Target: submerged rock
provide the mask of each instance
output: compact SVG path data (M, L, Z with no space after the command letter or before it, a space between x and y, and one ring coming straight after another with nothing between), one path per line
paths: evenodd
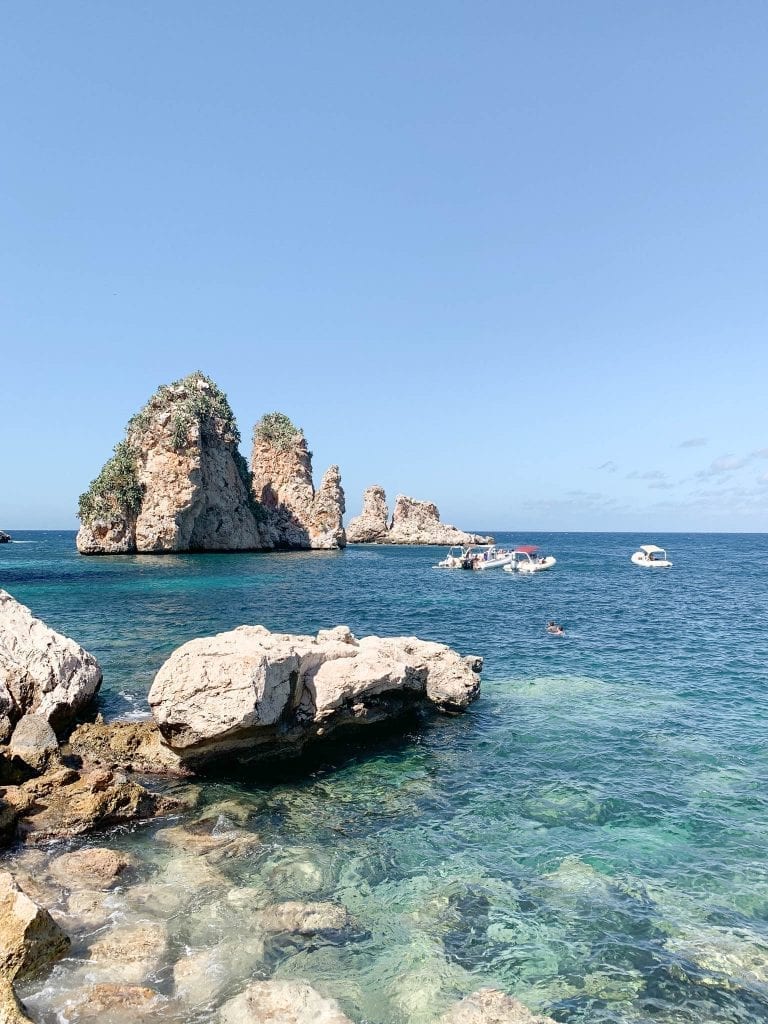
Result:
M20 889L9 872L0 870L0 974L10 979L30 977L65 954L69 948L70 941L48 912L36 903Z
M439 1024L557 1024L551 1017L534 1014L517 1000L498 990L488 988L480 990L460 1001L439 1019Z
M111 1024L135 1024L136 1019L159 1007L164 998L154 989L136 984L114 983L89 984L78 996L67 1002L63 1010L68 1024L78 1024L82 1021L107 1021Z
M397 496L391 520L388 524L388 510L384 489L377 485L366 489L363 496L363 509L361 514L351 520L347 528L348 543L374 543L408 545L436 545L447 546L491 543L494 538L465 532L451 525L442 523L437 506L432 503L418 500L402 495Z
M77 538L77 549L84 554L189 551L254 550L270 546L269 540L261 535L249 491L249 473L238 448L240 436L227 398L211 379L198 372L160 389L129 423L123 440L79 502L81 525Z
M88 847L80 850L58 856L50 863L50 874L68 889L86 889L107 890L117 885L126 870L135 865L134 859L127 854L102 847Z
M221 1008L218 1018L218 1024L263 1024L268 1021L278 1024L353 1024L343 1013L335 1000L325 998L306 982L280 979L251 983L245 991L228 1002Z
M140 921L116 926L92 943L87 967L90 976L100 975L111 982L117 979L124 984L138 984L145 981L156 972L167 950L168 938L166 927L158 921Z
M464 657L444 645L423 641L413 637L356 639L345 626L311 636L271 633L262 626L243 626L215 637L193 640L175 651L156 674L148 699L162 735L186 765L199 765L228 753L243 760L297 754L306 743L345 727L382 722L417 707L446 711L463 710L478 696L482 658Z
M102 672L96 659L73 640L54 631L5 591L0 590L0 742L7 740L17 722L27 713L43 717L56 731L75 720L76 715L90 703L100 687Z
M342 521L345 505L339 467L334 465L327 470L316 492L313 483L312 456L303 433L282 413L272 413L264 416L254 429L251 464L253 497L266 514L266 525L275 546L304 549L335 549L344 547L347 541Z
M346 908L341 904L329 902L304 903L297 901L290 901L265 908L256 915L257 923L262 930L268 933L289 933L307 936L325 933L337 933L351 928L352 920Z

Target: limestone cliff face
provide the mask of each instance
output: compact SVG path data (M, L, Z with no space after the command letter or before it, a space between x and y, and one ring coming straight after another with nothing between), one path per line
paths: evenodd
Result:
M389 513L384 489L380 486L374 485L365 490L363 496L363 508L361 514L350 521L347 527L347 538L349 543L387 543Z
M435 504L400 495L396 499L391 522L387 522L388 513L385 492L379 485L366 489L363 498L363 512L349 523L347 534L349 543L378 543L412 545L465 545L491 543L493 538L464 532L453 526L441 522L438 508Z
M239 434L225 395L203 374L195 373L171 385L161 387L142 410L129 422L125 440L116 446L115 453L80 501L81 526L77 539L78 550L85 554L259 549L272 546L268 536L262 535L248 488L248 470L238 450Z
M313 487L312 457L303 434L283 413L266 414L254 429L251 465L253 499L266 511L266 530L274 547L334 549L345 547L346 537L343 525L344 495L338 466L331 466L325 474L318 490Z

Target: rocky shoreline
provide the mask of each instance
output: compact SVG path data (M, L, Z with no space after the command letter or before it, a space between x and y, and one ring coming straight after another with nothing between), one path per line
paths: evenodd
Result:
M280 894L236 886L227 865L269 850L269 838L252 830L248 811L232 800L207 803L196 775L211 764L254 763L273 757L298 756L308 745L403 716L404 711L450 713L464 710L478 695L482 660L415 638L356 638L343 626L310 636L271 633L262 627L245 627L181 646L159 670L148 699L155 721L75 723L99 689L101 672L91 655L38 620L7 593L0 591L0 666L7 741L0 749L0 844L9 847L0 870L0 1023L19 1024L51 1009L73 1024L93 1020L108 1024L212 1019L221 1024L256 1024L267 1019L286 1024L352 1024L331 992L322 992L299 978L260 976L284 944L354 943L367 929L341 902L321 899L280 899ZM483 989L457 1002L438 1018L441 1024L555 1024L498 990ZM153 840L160 859L154 867L122 848L118 838L126 825L160 822ZM240 943L197 936L188 934L224 912L228 923L239 921ZM35 979L46 976L64 956L67 960L53 1004ZM174 922L182 922L186 942L179 948ZM93 845L93 833L102 833L109 845ZM237 977L253 980L233 993Z

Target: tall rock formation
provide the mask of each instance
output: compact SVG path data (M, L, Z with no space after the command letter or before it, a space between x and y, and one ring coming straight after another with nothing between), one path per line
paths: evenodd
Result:
M387 543L387 538L389 513L384 489L377 484L366 489L363 494L363 506L361 514L350 521L347 527L347 538L349 543Z
M79 506L81 525L77 538L77 549L84 554L237 550L259 549L272 546L269 538L261 532L257 518L259 512L250 495L248 469L238 449L240 436L227 398L213 381L197 372L170 385L162 386L128 425L125 436L86 493L81 496Z
M402 495L397 495L391 521L388 523L388 511L384 489L377 485L366 489L363 496L363 509L360 515L351 520L347 528L348 543L373 543L411 545L439 545L444 546L492 543L493 537L468 533L441 522L438 508L434 503L421 501Z
M343 525L344 495L338 466L331 466L326 472L318 490L313 487L312 456L303 433L282 413L265 414L254 429L251 466L253 499L265 510L266 526L272 544L277 547L324 549L343 548L347 543Z

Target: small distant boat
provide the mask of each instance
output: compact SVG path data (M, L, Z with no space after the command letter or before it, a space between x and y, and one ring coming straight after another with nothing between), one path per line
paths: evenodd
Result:
M9 543L13 540L10 535L0 530L0 543Z
M639 550L632 554L631 558L631 562L636 565L645 567L662 568L666 568L671 567L673 563L667 559L666 549L650 544L641 545Z
M516 548L512 553L512 559L510 564L504 566L504 572L520 572L526 574L531 574L547 570L556 564L556 558L552 556L537 556L538 546L526 545Z

